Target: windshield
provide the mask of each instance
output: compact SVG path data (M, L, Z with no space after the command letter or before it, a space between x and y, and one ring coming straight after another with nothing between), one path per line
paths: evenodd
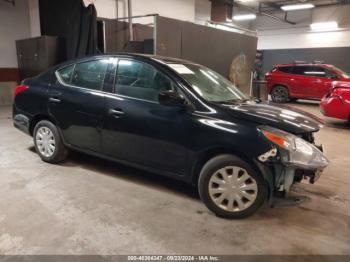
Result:
M248 97L239 90L235 85L219 74L206 67L193 64L167 64L172 68L178 73L186 80L188 81L197 94L204 98L205 100L213 102L226 102L239 100L239 101L248 99Z
M335 69L336 70L342 75L342 77L346 78L350 78L350 75L345 72L341 69L337 67L333 66Z

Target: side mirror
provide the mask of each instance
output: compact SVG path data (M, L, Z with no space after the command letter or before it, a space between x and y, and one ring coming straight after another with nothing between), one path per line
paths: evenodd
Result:
M250 100L252 100L257 103L261 103L263 101L261 99L257 97L252 96L251 95Z
M173 91L164 91L160 93L159 92L158 98L159 102L161 105L172 106L185 107L186 103L186 101L184 97Z
M338 75L336 74L332 74L331 73L330 78L335 80L338 79Z

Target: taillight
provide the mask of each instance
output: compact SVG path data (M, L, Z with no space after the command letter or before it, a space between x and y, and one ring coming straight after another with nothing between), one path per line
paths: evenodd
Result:
M14 92L14 98L20 93L28 89L30 87L26 85L20 85L18 86L17 86Z

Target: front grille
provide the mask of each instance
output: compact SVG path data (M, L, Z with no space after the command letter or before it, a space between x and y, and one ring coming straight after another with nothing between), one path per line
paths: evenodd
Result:
M315 144L315 142L314 133L312 132L307 132L309 133L304 133L299 136L310 143Z

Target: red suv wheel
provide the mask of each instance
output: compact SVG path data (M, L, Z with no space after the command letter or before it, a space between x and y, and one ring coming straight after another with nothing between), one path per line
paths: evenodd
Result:
M272 90L271 95L272 101L276 103L285 103L289 101L289 93L287 88L283 86L275 86Z

